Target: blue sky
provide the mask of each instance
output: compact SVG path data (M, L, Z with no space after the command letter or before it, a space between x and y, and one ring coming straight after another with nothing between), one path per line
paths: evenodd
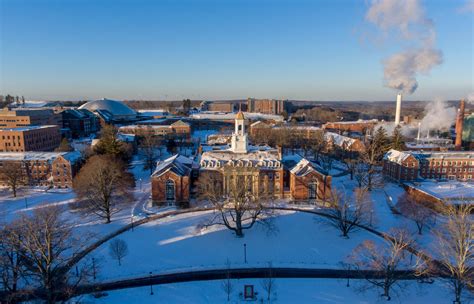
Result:
M217 99L259 97L317 100L392 100L397 92L384 86L382 60L400 49L402 42L391 36L374 44L363 37L373 37L374 28L363 20L369 4L366 0L286 1L275 0L165 1L18 0L0 0L0 94L23 95L31 99L89 99L103 97L122 99ZM418 77L419 89L408 99L459 98L474 91L474 13L459 11L465 0L431 0L423 2L427 16L434 20L437 37L436 47L443 52L444 62L429 73Z

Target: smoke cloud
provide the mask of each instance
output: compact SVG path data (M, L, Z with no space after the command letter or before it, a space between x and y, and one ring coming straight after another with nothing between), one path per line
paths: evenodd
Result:
M433 22L427 18L419 0L372 0L371 4L365 16L366 20L374 25L385 34L393 34L409 45L399 52L391 56L383 61L384 67L384 77L386 86L411 95L418 88L418 83L416 78L419 73L428 74L432 68L442 63L442 53L434 48L436 37Z
M430 130L439 130L444 131L448 130L454 122L456 117L457 111L456 107L450 107L446 101L440 100L436 100L427 104L425 108L425 115L421 121L421 126L422 132L426 133Z

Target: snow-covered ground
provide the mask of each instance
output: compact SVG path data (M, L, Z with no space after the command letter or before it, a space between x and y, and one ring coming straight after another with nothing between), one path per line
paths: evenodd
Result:
M122 262L122 266L118 266L117 262L110 259L108 243L101 246L94 253L96 260L100 262L101 267L99 280L123 278L129 276L147 275L150 271L156 272L209 268L224 268L227 258L234 266L245 267L255 266L264 267L270 262L277 266L327 268L340 268L340 262L344 261L354 247L365 239L380 240L367 232L360 231L351 235L349 239L342 238L338 231L324 223L320 219L308 214L287 212L278 215L274 220L275 231L270 232L261 226L257 226L245 232L245 238L236 238L231 231L219 226L201 230L196 228L208 219L210 212L182 215L142 225L117 237L127 242L129 252ZM244 260L244 244L246 244L247 258L247 264Z
M451 296L441 283L435 283L431 285L422 285L415 282L407 282L403 289L403 293L395 294L390 302L379 297L380 290L369 290L363 293L356 291L365 282L352 280L349 287L346 286L346 280L324 279L275 279L276 288L271 298L271 303L280 304L287 303L338 304L355 303L359 304L386 303L399 303L422 304L426 303L437 304L451 303ZM240 298L245 285L254 285L254 291L258 292L257 301L249 303L267 303L265 291L262 286L262 280L252 279L242 279L240 280L232 280L233 291L229 302L227 302L227 296L222 287L222 281L210 281L179 283L153 286L153 295L150 294L150 286L112 291L106 292L106 296L96 299L91 295L87 295L80 298L81 303L113 304L118 303L140 304L163 303L171 304L178 303L199 304L218 303L248 303Z

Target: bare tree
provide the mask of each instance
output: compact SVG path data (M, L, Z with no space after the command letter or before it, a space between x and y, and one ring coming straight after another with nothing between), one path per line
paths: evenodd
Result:
M414 270L418 274L422 273L417 271L422 263L418 262L422 259L416 258L414 260L406 250L413 245L413 241L408 237L408 233L403 230L398 229L390 231L391 239L386 241L383 245L378 245L374 242L370 240L365 241L355 248L349 258L349 260L353 267L361 271L366 270L371 270L374 275L365 277L368 284L361 289L364 290L373 287L383 289L381 296L390 301L391 295L395 287L402 288L400 284L406 273L399 270Z
M447 205L445 210L446 222L439 229L437 233L438 259L442 266L440 271L447 273L447 281L454 294L454 303L460 304L461 302L463 291L474 287L474 273L473 269L474 261L474 224L470 215L474 212L474 206L467 203L457 206Z
M319 157L322 152L323 152L327 145L325 137L323 131L315 133L313 136L312 135L309 141L311 144L311 149L315 160L319 162Z
M84 281L88 277L89 269L87 265L82 265L80 271L75 275L70 274L67 266L74 257L84 248L86 237L91 237L83 235L81 239L73 233L72 226L61 218L61 212L59 207L48 207L44 208L36 209L32 215L22 215L17 229L12 230L14 239L20 248L21 258L25 266L25 272L33 281L38 283L44 293L47 303L55 303L58 298L70 294L79 283ZM44 296L42 291L39 296Z
M17 195L17 191L20 186L25 184L26 176L23 163L19 162L6 162L0 169L0 179L3 180L13 193L13 196L16 197Z
M342 233L342 236L348 238L350 232L359 228L358 225L366 225L370 223L370 218L372 210L372 203L366 190L362 188L356 188L353 196L348 196L342 192L333 189L328 202L331 205L324 212L330 216L323 219Z
M434 211L423 204L424 203L421 199L412 194L404 193L398 200L396 207L401 214L406 217L413 221L417 225L418 234L421 235L424 227L429 224L433 221L436 215Z
M130 197L130 191L134 184L131 174L126 171L125 166L120 160L106 155L97 155L88 159L86 163L81 169L74 181L74 187L79 197L84 200L84 210L88 213L92 213L100 218L105 220L106 223L110 223L112 215L121 210L121 205L125 203Z
M215 225L223 225L235 233L237 237L244 237L243 231L252 228L256 222L265 225L268 229L273 229L271 218L271 211L265 207L265 202L271 198L263 191L256 189L252 176L243 175L243 168L233 167L227 167L222 171L227 174L224 181L222 172L210 172L200 177L198 187L201 198L209 202L213 205L215 211L208 222L201 226L204 227Z
M231 277L231 271L230 273L231 268L231 264L229 260L230 259L227 259L226 264L226 277L222 282L222 288L225 293L226 293L228 302L230 301L230 297L234 288L233 283Z
M269 262L265 277L262 279L261 284L262 288L266 291L267 299L268 303L271 303L271 297L273 292L274 294L276 287L276 283L274 278L273 267L271 262Z
M120 239L115 239L110 242L109 248L109 252L110 256L118 261L119 266L121 266L121 261L128 253L128 248L127 244L124 240Z
M3 288L6 291L14 295L18 289L18 284L24 273L24 265L20 246L15 240L15 236L18 235L19 226L17 221L2 225L0 232L0 272Z
M140 146L145 163L144 169L148 169L151 175L155 167L159 155L156 150L158 146L158 141L153 133L153 130L151 126L148 126L146 130L141 137L140 142Z

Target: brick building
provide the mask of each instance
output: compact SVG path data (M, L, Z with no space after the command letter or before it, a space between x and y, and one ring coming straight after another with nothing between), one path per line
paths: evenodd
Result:
M288 198L296 200L325 200L331 192L331 177L317 165L303 158L299 157L297 161L289 162L282 159L281 150L265 146L252 146L248 144L247 134L245 130L245 120L242 112L239 112L235 120L234 132L230 140L230 145L201 147L201 153L195 163L182 156L175 156L159 164L152 178L152 196L155 203L163 204L163 200L169 203L181 203L191 198L189 194L192 183L191 177L196 176L198 180L210 176L221 186L223 192L229 191L231 183L237 180L245 180L250 187L250 191L257 196L263 194L278 198Z
M332 122L328 122L322 126L323 129L340 133L343 132L356 132L364 134L369 130L373 130L375 126L379 123L375 118L374 120L366 120L350 121Z
M287 110L287 101L285 100L266 99L262 99L248 98L247 101L247 112L255 112L267 114L274 114L279 115L283 112Z
M151 177L152 189L152 199L155 204L181 204L189 202L190 196L192 161L192 160L186 157L179 155L175 155L163 161L157 163L157 167Z
M59 146L61 139L60 128L56 125L47 125L43 126L34 126L5 129L0 129L0 152L14 152L37 151L52 151Z
M75 174L78 172L81 158L81 154L78 152L4 152L0 154L0 183L5 187L5 176L8 170L17 170L19 167L22 173L23 184L33 186L50 186L58 188L71 188Z
M442 180L451 179L472 181L474 176L474 152L419 152L409 151L403 152L392 149L385 154L383 161L383 172L385 176L397 181L410 181L418 179L429 179Z
M3 108L0 112L0 128L14 128L30 126L51 125L56 125L61 126L62 124L61 118L62 119L61 115L57 114L51 109L19 109L11 110L8 108Z
M90 111L86 109L67 109L61 112L62 118L63 128L69 129L73 138L76 138L88 136L99 131L100 125L99 118L95 114Z

